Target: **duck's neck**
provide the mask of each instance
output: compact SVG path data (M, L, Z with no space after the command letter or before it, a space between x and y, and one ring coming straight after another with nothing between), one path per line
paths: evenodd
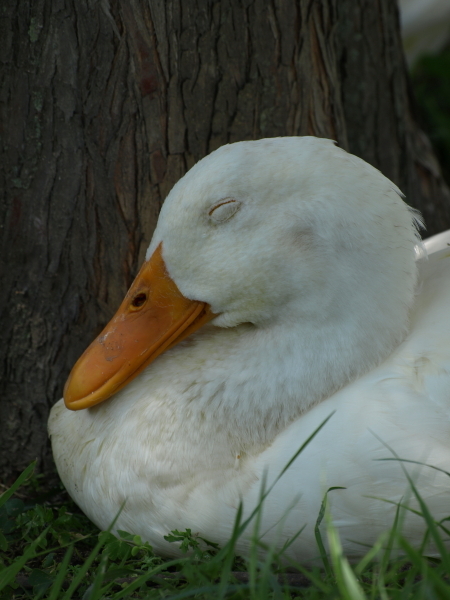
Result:
M315 403L319 402L387 357L403 335L404 323L394 332L376 319L358 318L346 309L343 315L328 313L329 317L318 322L308 316L260 327L247 324L228 329L209 326L162 356L140 377L139 384L143 389L158 388L158 407L164 401L167 410L172 410L183 433L195 430L198 437L219 436L235 450L247 452L270 444L277 434Z

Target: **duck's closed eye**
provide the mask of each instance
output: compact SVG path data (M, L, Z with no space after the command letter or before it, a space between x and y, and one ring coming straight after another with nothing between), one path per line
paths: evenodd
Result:
M242 203L236 199L230 198L225 198L218 203L212 206L208 212L210 219L215 223L222 223L230 219L240 208Z

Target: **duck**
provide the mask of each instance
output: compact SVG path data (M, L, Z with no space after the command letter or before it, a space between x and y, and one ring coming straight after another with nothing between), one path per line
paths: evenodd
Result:
M349 560L356 560L393 525L398 509L402 514L402 535L412 544L419 545L427 528L411 484L418 490L436 521L448 516L450 507L450 370L450 230L422 242L419 233L421 215L406 205L400 190L375 168L337 146L332 140L307 136L263 139L226 144L199 161L175 185L165 200L143 265L115 316L75 364L64 389L64 397L50 410L49 433L58 472L71 498L100 529L111 527L140 535L159 555L178 556L182 550L164 538L171 530L187 531L223 546L230 538L239 510L249 523L236 542L236 552L246 555L256 535L250 517L259 509L258 534L266 547L283 548L289 560L307 563L318 560L319 552L314 531L325 496L329 516Z

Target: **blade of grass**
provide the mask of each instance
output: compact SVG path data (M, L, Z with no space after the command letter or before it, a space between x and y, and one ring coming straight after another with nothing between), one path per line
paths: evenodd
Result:
M205 586L198 588L193 588L187 589L174 596L167 597L167 600L179 600L190 597L195 596L201 597L201 594L211 594L210 597L216 599L217 597L217 585L215 586ZM238 584L229 584L228 589L229 593L243 591L249 589L249 584L245 583ZM244 598L249 598L248 594Z
M85 561L76 575L72 581L67 591L62 598L62 600L70 600L73 594L84 578L87 572L93 563L97 556L99 552L105 543L104 536L100 535L100 539L88 557Z
M326 424L334 414L336 411L332 411L313 432L301 446L298 450L288 462L277 477L274 482L270 487L266 495L271 491L274 486L289 468L297 458L304 449L312 440Z
M327 553L324 546L320 529L320 525L324 517L327 504L327 498L329 492L337 489L347 489L343 487L335 486L337 487L330 487L326 492L323 498L318 515L315 526L315 537L319 550L326 574L330 577L332 576L332 572L328 558Z
M117 585L116 581L117 577L120 577L124 575L123 570L125 565L127 561L127 557L123 557L118 566L108 571L103 579L103 581L107 575L108 579L107 584L102 588L101 593L104 597L108 597L108 592L116 585ZM129 569L125 569L126 576L129 576ZM110 558L109 554L105 554L107 555L109 561Z
M441 559L444 564L446 572L450 574L450 555L449 555L437 528L436 523L431 514L426 504L420 494L412 478L401 460L399 460L402 469L420 506L423 517L427 524L430 534L438 549L441 556ZM399 458L395 451L386 443L373 432L372 433L393 455L397 459Z
M48 600L57 600L62 586L73 551L74 547L72 544L68 548L61 563L56 577L52 585L50 590L50 594Z
M298 538L304 530L306 528L306 524L305 523L292 537L288 538L279 552L279 555L282 556L285 552Z
M34 558L38 558L41 556L47 555L53 552L59 551L84 541L94 536L91 534L87 534L89 535L82 536L76 539L61 545L45 549L35 554Z
M101 533L99 537L99 540L87 559L83 564L77 574L72 581L72 582L62 600L70 600L74 592L79 585L100 551L105 544L108 538L108 536L123 509L125 501L121 506L117 514L106 531Z
M428 526L428 530L440 553L441 559L445 566L446 572L450 574L450 557L440 535L435 522L426 504L417 489L412 479L406 471L405 472L414 494L419 502L425 520Z
M277 578L273 572L273 564L279 561L277 559L276 542L273 542L269 547L265 546L266 553L264 563L261 565L260 576L258 583L258 592L255 596L255 598L268 598L272 595L279 596L281 592L281 588Z
M295 495L290 505L286 508L284 513L265 530L261 535L261 537L265 537L271 530L275 529L279 526L282 526L286 520L289 514L298 504L301 498L302 494L299 493ZM305 524L302 529L307 525Z
M387 499L382 497L370 495L365 495L362 497L377 500L400 507L400 508L410 512L420 517L423 517L421 511L412 508L406 504L400 503L396 501Z
M245 530L254 517L260 509L261 504L270 493L276 484L297 458L301 453L326 424L334 414L336 411L332 411L312 433L299 448L296 452L286 464L262 497L258 504L244 522L240 524L237 531L233 530L232 540L225 544L221 551L219 551L215 558L218 561L222 560L223 556L229 552L229 545L233 539L233 548L236 541ZM240 507L241 511L242 513L242 507Z
M242 501L239 505L234 524L231 538L223 548L224 552L219 551L215 558L219 562L218 556L221 555L221 559L224 563L221 571L218 598L221 600L225 597L225 594L229 585L229 581L234 555L234 550L236 542L242 531L240 523L242 516L243 508Z
M89 600L97 600L103 596L104 598L104 595L101 589L105 575L107 562L108 562L108 555L104 553L101 557L100 562L95 575L94 580L89 589Z
M331 517L327 516L327 534L329 545L332 564L337 585L343 599L346 600L366 600L366 597L358 581L347 560L343 555L342 547L336 530L331 521Z
M112 600L120 600L127 597L139 587L145 583L157 574L166 569L172 566L182 564L188 561L188 558L180 558L165 563L156 567L149 571L141 575L128 585L119 592L116 593L112 598Z
M0 531L0 550L4 552L6 552L8 548L8 542L6 538L3 534L1 530Z
M250 554L248 564L250 593L251 597L256 597L257 578L258 566L258 550L259 534L262 516L263 504L263 500L266 488L267 478L267 469L265 469L263 473L260 489L259 501L258 503L259 509L256 513L254 527L251 542Z
M354 569L355 575L359 578L370 563L378 554L381 550L389 534L386 532L380 536L375 544L366 554L359 562Z
M312 440L326 424L336 411L332 411L310 435L286 464L266 491L265 491L265 479L260 496L260 500L247 519L240 525L240 520L242 516L243 509L242 502L239 507L237 517L235 520L233 531L231 538L212 560L218 562L223 560L226 555L225 567L222 571L219 592L219 600L223 599L227 589L231 567L234 556L234 548L237 540L244 531L253 518L260 513L262 505L265 499L270 493L276 484L297 458ZM250 577L250 588L252 585L252 573L249 573Z
M47 527L29 546L21 557L15 560L15 562L0 572L0 591L12 582L15 578L17 574L24 566L28 561L35 557L35 550L47 533L50 527Z
M289 557L285 557L285 561L295 570L298 571L310 580L313 586L315 587L327 596L331 595L329 586L319 577L313 573L309 571L299 563L297 563L289 559Z
M389 457L385 457L387 458L375 459L376 460L380 462L385 461L393 461L406 463L415 464L422 466L424 466L442 473L450 477L450 472L447 471L441 468L419 461L411 460L407 459L403 459L399 457L397 458Z
M399 525L400 508L398 504L396 511L393 525L389 533L387 545L384 552L380 565L380 572L385 573L387 569L390 560L393 547L395 539L398 537L399 531L398 529Z
M386 590L384 574L382 571L379 571L377 579L377 588L380 599L381 600L389 600Z
M400 545L404 550L409 560L423 576L424 580L431 579L440 595L440 597L446 600L450 597L450 587L444 581L441 575L437 574L433 569L429 567L426 559L408 543L402 536L399 540Z
M443 525L443 523L450 520L450 517L446 517L437 522L438 526L445 532L445 534L450 536L450 530Z
M0 497L0 509L6 502L17 490L32 474L36 465L36 461L34 461L26 468L11 486L10 488L3 493Z

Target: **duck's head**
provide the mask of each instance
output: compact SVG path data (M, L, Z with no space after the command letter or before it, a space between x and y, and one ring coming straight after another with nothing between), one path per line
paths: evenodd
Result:
M322 345L333 330L361 357L359 372L391 350L405 332L416 279L414 247L417 242L414 216L402 200L396 186L368 164L338 148L332 141L310 137L291 137L236 143L222 147L195 165L175 186L164 203L144 264L114 318L77 362L67 382L64 395L67 407L75 410L88 407L105 400L129 382L162 352L173 346L212 319L215 326L225 328L249 322L257 328L298 328L300 343L311 344L315 335Z

